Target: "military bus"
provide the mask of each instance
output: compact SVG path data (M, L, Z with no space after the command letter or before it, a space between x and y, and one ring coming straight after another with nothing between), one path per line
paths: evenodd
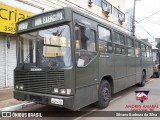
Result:
M133 85L138 84L144 86L147 78L151 76L153 72L153 69L150 44L139 40L135 37L129 35L115 27L113 27L105 22L103 22L90 15L69 7L65 7L60 9L54 10L36 15L25 19L17 23L16 34L18 35L17 44L17 65L14 71L14 99L21 100L32 101L37 103L55 106L67 108L72 110L76 110L93 103L100 109L106 108L109 104L112 94L116 93Z

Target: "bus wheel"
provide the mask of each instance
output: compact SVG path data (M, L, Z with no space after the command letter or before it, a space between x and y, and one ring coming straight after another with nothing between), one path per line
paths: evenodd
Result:
M154 72L153 74L153 78L159 78L159 72Z
M98 102L96 102L96 106L101 109L106 108L109 104L111 97L111 88L109 83L107 82L109 81L103 80L100 86L98 93Z
M146 81L146 77L145 72L142 72L142 79L140 85L139 83L140 87L146 86L145 85Z

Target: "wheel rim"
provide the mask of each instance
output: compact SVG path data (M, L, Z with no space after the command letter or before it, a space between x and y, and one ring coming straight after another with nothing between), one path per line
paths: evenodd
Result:
M102 92L103 98L105 102L109 99L109 91L107 87L104 87L103 91Z

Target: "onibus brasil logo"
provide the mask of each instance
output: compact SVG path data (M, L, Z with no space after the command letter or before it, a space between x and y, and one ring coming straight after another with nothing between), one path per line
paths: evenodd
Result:
M143 101L148 100L148 95L149 91L135 91L136 95L136 100L140 100L141 103L143 103Z

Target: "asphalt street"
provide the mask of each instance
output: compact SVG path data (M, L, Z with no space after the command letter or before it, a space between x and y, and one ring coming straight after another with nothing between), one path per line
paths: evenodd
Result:
M1 120L48 120L98 120L96 119L105 120L160 120L160 118L155 116L157 115L156 114L152 114L147 117L133 117L127 116L127 117L123 114L116 114L120 117L107 117L107 114L112 113L113 110L114 111L160 111L160 86L159 88L160 82L160 78L156 79L149 79L145 86L143 87L133 86L122 91L113 95L109 106L106 108L102 110L95 108L94 105L90 105L83 108L78 111L72 111L62 108L55 107L38 104L31 104L26 107L23 108L18 110L18 112L24 111L30 112L34 111L35 113L38 112L44 112L46 116L54 116L55 114L55 117L43 117L42 115L42 118L29 118L15 117L9 118L11 117L5 118L1 118ZM147 94L147 99L144 100L143 103L139 100L136 99L137 95L135 92L136 91L149 91L148 96ZM68 114L68 113L74 116L72 117L67 117L64 115ZM111 111L111 112L109 112L107 111ZM61 111L59 112L56 111ZM82 112L79 111L84 111Z

